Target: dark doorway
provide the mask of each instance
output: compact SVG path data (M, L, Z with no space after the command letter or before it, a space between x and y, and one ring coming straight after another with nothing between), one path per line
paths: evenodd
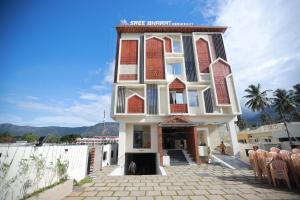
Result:
M187 145L186 140L187 140L186 133L187 132L186 129L188 128L176 127L169 127L167 128L163 128L163 135L162 133L163 141L163 149L186 149Z
M131 162L132 161L134 162L136 167L135 174L136 175L155 175L156 173L156 154L154 153L126 153L125 156L125 170L124 174L127 175L135 175L131 173L130 173L128 169Z

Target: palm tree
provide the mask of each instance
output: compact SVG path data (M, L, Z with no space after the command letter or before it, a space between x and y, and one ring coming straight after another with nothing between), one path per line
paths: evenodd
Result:
M299 83L293 86L296 99L296 100L300 105L300 84Z
M249 99L246 103L245 105L249 108L254 112L265 112L266 107L270 107L270 100L267 96L267 92L271 91L272 90L267 90L261 91L261 85L259 84L256 86L252 84L250 85L249 85L245 92L249 93L243 97Z
M288 91L284 89L277 89L274 93L273 103L272 103L275 110L283 121L287 132L290 143L292 146L292 142L290 137L290 133L287 126L287 122L288 118L290 118L292 113L296 111L297 105L299 105L296 99L295 93L292 90Z

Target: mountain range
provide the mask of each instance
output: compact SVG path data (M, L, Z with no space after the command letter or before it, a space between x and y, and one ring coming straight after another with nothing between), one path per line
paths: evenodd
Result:
M99 123L92 126L72 127L66 127L50 126L44 127L22 126L16 125L8 123L0 124L0 134L7 132L15 136L21 136L27 133L33 133L39 136L54 135L61 136L71 134L79 134L84 137L95 136L99 136L103 134L104 127L104 123ZM242 107L242 117L246 120L248 124L255 124L260 123L260 113L256 113ZM118 136L119 132L119 123L115 122L106 122L105 127L106 131L105 131L104 135L111 136ZM278 115L276 113L273 108L269 108L265 111L270 114L273 120L278 119Z
M105 125L105 130L106 130L103 135L104 124L103 123L99 123L95 125L91 126L73 127L62 127L52 126L42 127L24 126L20 126L8 123L0 124L0 134L3 133L7 132L14 136L19 136L23 135L27 133L33 133L39 136L53 135L64 136L62 135L75 134L79 134L84 137L95 136L99 136L104 135L109 136L118 136L119 132L119 123L115 122L106 122Z

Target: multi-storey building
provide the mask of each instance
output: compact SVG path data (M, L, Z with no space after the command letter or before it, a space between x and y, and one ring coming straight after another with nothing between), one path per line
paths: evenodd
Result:
M223 34L227 27L193 26L163 26L131 25L120 25L116 27L117 33L117 44L111 116L120 123L119 132L119 148L118 163L123 169L126 175L129 163L133 160L136 164L138 169L143 169L145 173L159 173L159 168L167 158L169 149L185 149L190 155L195 163L200 163L198 146L209 146L212 151L220 144L225 133L229 136L230 145L234 155L239 154L235 125L236 116L241 113L231 68L226 56L223 40Z

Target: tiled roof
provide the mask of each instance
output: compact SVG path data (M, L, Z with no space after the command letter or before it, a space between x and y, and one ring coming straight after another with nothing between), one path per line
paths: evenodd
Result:
M227 27L225 26L163 26L145 25L120 25L116 26L117 33L135 33L154 32L178 32L183 33L202 32L219 32L223 33L226 31Z

